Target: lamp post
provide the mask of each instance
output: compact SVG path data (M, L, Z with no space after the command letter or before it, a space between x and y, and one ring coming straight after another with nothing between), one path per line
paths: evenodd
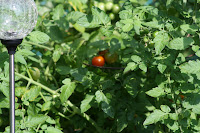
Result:
M10 86L10 133L15 133L15 80L14 61L14 56L17 46L22 43L23 38L29 34L32 31L36 24L38 14L36 6L34 2L34 0L0 0L0 39L2 44L6 46L10 59L9 66L10 70L9 68L10 76L9 74Z

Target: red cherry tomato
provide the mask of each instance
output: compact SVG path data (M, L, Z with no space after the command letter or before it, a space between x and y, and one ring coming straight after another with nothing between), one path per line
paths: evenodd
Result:
M97 66L104 66L105 62L104 58L101 56L96 56L94 57L93 57L92 61L92 65Z

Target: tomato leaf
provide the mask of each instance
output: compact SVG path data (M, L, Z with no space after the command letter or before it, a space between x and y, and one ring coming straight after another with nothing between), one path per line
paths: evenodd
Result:
M90 109L91 107L90 102L93 100L94 96L95 95L90 95L88 93L83 101L81 101L81 107L80 105L81 111L81 113L83 113Z
M154 112L150 114L146 119L143 124L144 125L149 125L154 123L158 123L156 122L166 119L168 116L168 114L163 112L160 110L157 109L153 111Z
M165 94L164 89L163 89L160 87L155 87L157 88L153 88L153 89L146 92L146 94L152 97L159 97L164 95Z
M176 38L171 41L170 42L168 46L170 49L179 50L183 50L194 44L194 40L192 38L188 37L183 37L179 38Z
M73 81L72 83L70 79L66 79L62 82L66 85L63 85L61 88L61 92L60 99L62 103L66 102L70 96L71 96L74 91L76 87L76 85Z

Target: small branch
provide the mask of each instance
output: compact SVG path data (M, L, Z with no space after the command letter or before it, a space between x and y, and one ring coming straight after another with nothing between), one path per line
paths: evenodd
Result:
M29 78L21 74L15 72L16 75L28 81L28 82L32 82L31 83L41 87L42 88L48 92L52 94L56 94L56 91L52 90L49 88L40 83L37 82L32 79Z
M23 42L26 43L40 47L51 51L55 48L50 48L46 46L35 43L26 41Z
M124 70L126 68L118 67L104 67L96 66L84 63L83 64L87 66L92 67L103 69L107 69L118 70Z
M74 113L79 115L83 117L88 121L96 128L99 133L103 133L101 132L103 131L92 118L90 118L90 116L85 113L81 113L81 110L76 106L68 100L67 101L67 105L68 105L73 109ZM52 90L46 86L44 86L44 85L33 80L23 75L16 72L15 73L16 75L28 81L28 82L32 82L31 83L41 87L42 88L48 92L52 94L58 94L59 96L61 95L57 92L53 90ZM61 113L57 114L59 115L67 119L69 118Z

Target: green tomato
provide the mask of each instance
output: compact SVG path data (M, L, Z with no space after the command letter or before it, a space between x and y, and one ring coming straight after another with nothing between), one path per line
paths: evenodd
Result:
M119 5L118 4L114 4L112 10L112 12L116 14L119 13L120 9Z
M155 43L152 41L150 41L148 45L149 48L154 48Z
M104 55L105 61L109 64L115 63L118 59L118 55L115 53L113 54L109 52Z
M110 12L109 16L111 20L114 20L115 18L115 14L111 13Z
M33 67L29 69L29 71L34 81L35 79L35 81L38 80L40 77L40 70L37 68L35 67Z
M154 33L153 31L153 36L154 38L158 35L159 31L155 31Z
M111 2L107 2L105 6L107 8L105 9L109 11L112 10L113 4L112 2Z
M105 11L105 4L101 2L98 4L98 8L104 11Z
M146 35L143 39L144 42L148 42L149 40Z

